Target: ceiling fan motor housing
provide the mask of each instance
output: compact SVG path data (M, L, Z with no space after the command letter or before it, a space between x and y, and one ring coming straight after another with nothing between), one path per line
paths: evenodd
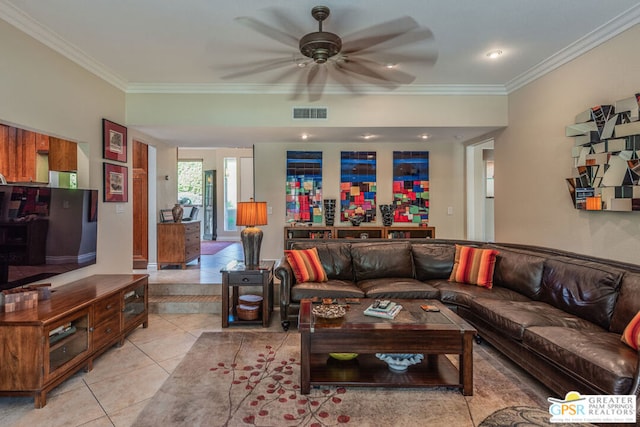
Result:
M300 52L305 56L313 59L317 64L325 63L330 57L334 56L340 52L342 47L342 40L337 34L321 31L307 34L301 38L299 44Z

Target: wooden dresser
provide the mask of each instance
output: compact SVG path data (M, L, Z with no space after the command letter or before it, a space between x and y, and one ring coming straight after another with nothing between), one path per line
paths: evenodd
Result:
M115 344L122 345L127 334L139 326L148 327L148 276L144 274L115 274L111 275L96 275L54 288L50 299L39 301L37 307L13 312L0 313L0 395L15 396L33 396L36 409L45 406L47 393L81 369L91 370L94 359Z
M183 269L186 268L186 264L196 259L200 260L200 221L191 221L193 222L173 223L159 223L157 229L157 257L158 269L166 265L180 265Z

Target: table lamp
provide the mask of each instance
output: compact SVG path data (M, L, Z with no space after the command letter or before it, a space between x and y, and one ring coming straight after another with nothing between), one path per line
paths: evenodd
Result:
M252 199L248 202L238 202L237 207L236 225L241 226L247 226L241 232L241 239L243 247L245 265L248 267L258 267L260 260L260 250L263 234L262 230L257 227L259 225L267 225L267 202L256 202Z

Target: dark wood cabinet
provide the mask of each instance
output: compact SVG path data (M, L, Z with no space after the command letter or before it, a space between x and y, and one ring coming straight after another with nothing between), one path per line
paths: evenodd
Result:
M46 405L46 396L49 391L81 369L91 370L94 359L115 344L122 344L127 334L140 325L148 326L148 275L124 275L96 275L54 288L50 299L39 301L37 308L0 314L0 395L17 396L33 396L35 407L40 408Z
M192 221L194 222L172 223L159 223L157 229L157 260L159 269L165 265L180 265L183 269L186 268L186 264L196 259L200 260L200 221Z

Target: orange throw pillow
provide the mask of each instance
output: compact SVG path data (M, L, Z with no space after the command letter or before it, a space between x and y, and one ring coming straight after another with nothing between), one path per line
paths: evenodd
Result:
M482 249L466 246L456 245L456 250L453 269L448 281L453 281L468 284L473 284L491 289L493 285L493 276L496 258L498 251L493 249Z
M621 341L629 346L635 350L638 350L640 339L640 312L638 312L626 327L622 334Z
M296 250L285 250L285 255L293 270L297 283L306 282L326 282L328 279L321 262L316 248L310 248L312 249Z

